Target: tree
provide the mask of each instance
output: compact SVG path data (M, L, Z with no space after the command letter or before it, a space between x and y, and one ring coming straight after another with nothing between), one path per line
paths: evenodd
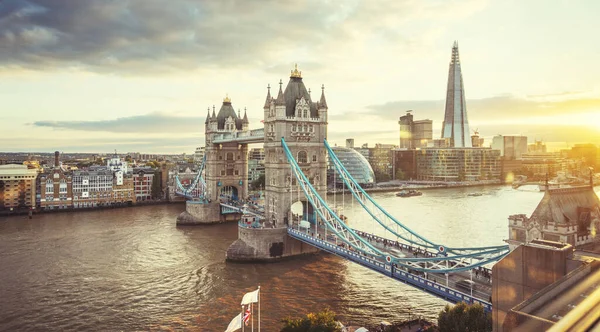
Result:
M377 171L374 172L376 182L387 182L391 180L390 176L388 174Z
M398 168L397 170L396 168L396 173L395 175L397 180L406 180L406 175L404 171L402 169Z
M491 315L485 312L483 306L480 304L467 305L465 302L461 302L451 307L448 305L439 313L438 320L438 327L440 332L461 332L465 331L472 332L477 332L492 331L492 322Z
M260 188L264 188L265 186L265 176L264 174L260 174L258 178L256 180L252 181L251 186L254 189L252 190L257 190Z
M161 172L159 171L155 171L154 174L152 183L151 188L151 194L153 199L157 199L162 198L162 192L160 183L161 181Z
M341 332L339 325L335 319L335 313L328 308L327 308L319 312L307 314L305 318L292 318L288 317L282 320L283 326L280 332Z

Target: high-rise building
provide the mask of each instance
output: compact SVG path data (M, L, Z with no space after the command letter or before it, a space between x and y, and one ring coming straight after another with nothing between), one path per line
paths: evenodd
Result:
M450 138L452 147L472 147L468 122L463 82L458 47L458 43L454 42L449 70L446 101L445 108L445 115L442 127L442 138Z
M414 121L410 110L406 115L400 117L399 121L400 129L400 148L406 149L421 148L427 147L428 143L432 141L432 120L427 119Z
M487 180L495 180L500 178L501 167L499 151L488 148L428 148L417 151L416 157L417 177L419 180L432 181L457 182Z
M523 154L526 154L528 150L527 140L527 136L508 136L498 135L493 137L491 148L495 150L499 150L501 155L503 159L508 160L521 159Z
M261 175L265 176L265 167L264 163L265 157L264 148L254 148L250 149L248 157L248 180L250 183L258 179Z

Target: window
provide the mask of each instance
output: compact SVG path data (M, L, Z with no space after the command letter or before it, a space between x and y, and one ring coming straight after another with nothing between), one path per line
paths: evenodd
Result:
M228 152L227 154L227 158L225 158L229 161L235 160L234 159L233 154L232 152Z
M314 154L313 153L312 160L314 162L318 161L317 160L317 156Z
M303 117L306 118L308 117L308 114L307 109L304 109L303 112Z
M300 163L306 163L308 162L307 153L306 151L299 151L297 157L297 162Z

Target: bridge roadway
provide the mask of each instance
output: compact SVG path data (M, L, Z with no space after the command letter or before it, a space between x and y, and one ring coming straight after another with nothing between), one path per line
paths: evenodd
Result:
M288 234L297 239L317 247L322 250L335 254L393 278L418 288L454 303L460 302L475 303L481 303L486 311L491 311L491 274L488 268L484 270L490 278L484 277L482 272L477 277L473 271L474 286L472 290L468 288L457 286L457 283L463 280L471 280L470 272L456 272L448 275L410 271L403 267L393 266L381 259L367 256L342 246L342 241L336 241L336 237L329 233L325 241L325 231L324 227L319 227L316 238L314 234L314 228L308 229L298 229L298 224L288 228ZM390 245L384 245L383 238L367 233L357 231L358 234L374 246L382 251L398 257L409 257L408 255L421 258L428 257L434 254L421 251L410 250L409 246L399 243L398 247ZM387 243L397 243L388 239Z

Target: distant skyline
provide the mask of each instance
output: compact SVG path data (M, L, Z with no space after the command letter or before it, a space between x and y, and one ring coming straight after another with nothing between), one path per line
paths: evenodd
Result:
M382 143L399 144L398 118L410 109L416 119L433 119L434 138L439 138L443 119L447 77L453 41L458 40L470 130L478 130L488 147L494 135L524 135L545 141L552 150L583 142L600 143L600 46L595 43L600 3L593 1L488 1L484 0L378 1L210 1L172 0L167 4L157 0L105 1L61 1L9 0L0 4L0 93L3 102L0 117L0 150L10 152L94 152L191 153L204 143L204 123L207 107L219 106L227 93L235 110L247 108L251 128L260 127L267 84L275 88L280 79L286 84L295 62L316 101L323 83L329 107L329 141L343 146L346 138L355 138L356 145Z

